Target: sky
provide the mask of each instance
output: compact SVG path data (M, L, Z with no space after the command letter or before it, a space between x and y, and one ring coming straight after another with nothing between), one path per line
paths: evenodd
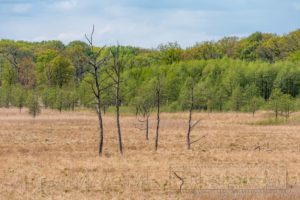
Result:
M235 36L244 37L257 31L280 34L281 35L300 28L300 0L295 0L0 0L0 39L8 39L34 41L51 40L62 40L65 44L74 40L85 40L84 34L91 32L93 23L95 27L94 41L98 45L113 45L118 42L123 45L130 45L148 48L154 48L163 43L172 42L177 42L183 47L189 47L200 41L217 40L225 36Z

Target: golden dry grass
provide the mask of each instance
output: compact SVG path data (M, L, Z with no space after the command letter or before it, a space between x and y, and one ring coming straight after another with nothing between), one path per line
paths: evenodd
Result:
M16 109L0 109L0 199L155 199L282 199L300 199L300 124L294 120L290 123L273 126L254 125L259 121L264 120L268 117L268 113L260 112L253 118L251 114L239 113L194 113L194 119L201 120L199 124L192 132L192 141L202 138L192 145L192 150L187 151L185 140L187 117L187 113L162 114L159 148L158 152L154 152L154 132L155 120L151 117L150 141L146 143L144 132L134 127L138 124L135 116L124 116L121 121L125 148L123 157L119 155L118 150L114 116L110 115L105 116L105 135L104 154L100 159L97 154L98 133L97 120L95 113L85 111L60 113L48 110L43 110L42 114L35 119L27 115L26 110L21 113ZM180 193L181 181L175 174L183 178L184 182ZM292 117L299 118L299 113L295 113Z

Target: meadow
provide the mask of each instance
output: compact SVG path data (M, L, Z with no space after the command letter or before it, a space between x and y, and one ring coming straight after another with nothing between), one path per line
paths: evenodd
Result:
M120 155L118 151L117 134L114 115L110 113L104 115L105 129L104 152L102 157L98 157L98 130L96 113L89 111L61 112L50 110L42 110L42 114L34 118L30 117L25 109L20 113L18 109L12 108L8 109L0 108L0 199L74 199L227 199L267 199L271 200L284 199L300 199L300 113L293 113L288 121L275 124L266 122L272 117L272 113L260 111L253 118L251 113L226 112L222 113L208 113L204 112L194 113L193 120L200 120L199 124L191 132L192 149L187 151L186 140L188 113L163 113L161 117L161 126L158 151L154 150L155 128L155 117L153 113L150 118L150 126L149 141L145 141L145 133L137 128L141 126L134 115L127 114L121 116L121 120L124 142L124 154Z

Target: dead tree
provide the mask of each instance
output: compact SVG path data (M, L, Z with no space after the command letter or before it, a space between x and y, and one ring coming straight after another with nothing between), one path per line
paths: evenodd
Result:
M193 79L188 88L190 95L189 93L189 118L188 122L187 139L187 148L190 149L191 147L190 135L192 130L199 122L200 121L198 121L194 123L192 121L192 114L194 107L194 82Z
M139 122L144 124L145 127L143 128L136 127L140 130L145 130L146 141L150 140L149 139L149 120L151 107L145 103L145 104L142 105L137 107L136 110L136 114ZM139 113L141 115L143 119L139 119L138 117Z
M105 80L101 78L100 74L102 71L103 66L108 62L109 56L104 56L104 58L99 59L99 57L105 48L106 47L103 47L98 50L95 49L94 46L93 42L94 26L93 27L92 32L90 36L85 35L86 38L88 42L90 49L90 54L87 59L88 68L87 71L92 77L92 81L87 81L85 82L89 83L94 96L96 101L98 119L99 127L99 150L98 152L100 157L102 155L103 149L104 136L103 121L101 110L101 104L102 106L101 97L102 93L106 88L103 87L102 84Z
M157 120L156 131L155 148L156 152L158 148L159 133L160 121L160 112L161 96L161 81L159 76L158 76L155 89L156 95L156 101L157 113L157 117L156 122Z
M146 135L146 141L150 140L149 139L149 120L150 114L154 106L154 103L155 97L154 93L148 91L154 91L154 86L153 82L150 81L149 83L138 88L137 95L134 100L135 109L135 113L138 120L142 125L143 127L144 128L136 127L140 130L145 131Z
M118 44L117 47L111 49L111 53L113 58L113 62L112 69L113 74L112 74L108 71L106 71L109 76L112 80L115 86L115 97L116 117L116 122L118 134L119 148L120 153L123 154L122 135L120 121L120 116L121 96L120 90L121 78L121 73L123 62L123 54L120 53L120 47ZM121 55L121 59L120 57Z
M148 142L149 138L149 121L150 113L150 109L145 106L143 108L143 116L145 119L145 127L146 139Z

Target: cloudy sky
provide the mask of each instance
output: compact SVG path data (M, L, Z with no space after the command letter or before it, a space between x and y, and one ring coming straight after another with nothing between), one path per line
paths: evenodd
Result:
M105 44L109 45L114 44L118 41L124 45L132 45L144 47L157 47L157 44L177 41L184 47L191 46L196 42L200 42L206 40L216 40L224 36L234 35L239 36L245 36L256 31L269 32L280 34L284 34L296 29L300 28L300 0L0 0L0 39L11 39L35 41L48 40L61 40L66 43L72 40L84 40L84 34L90 32L93 23L95 26L95 40L99 44Z

